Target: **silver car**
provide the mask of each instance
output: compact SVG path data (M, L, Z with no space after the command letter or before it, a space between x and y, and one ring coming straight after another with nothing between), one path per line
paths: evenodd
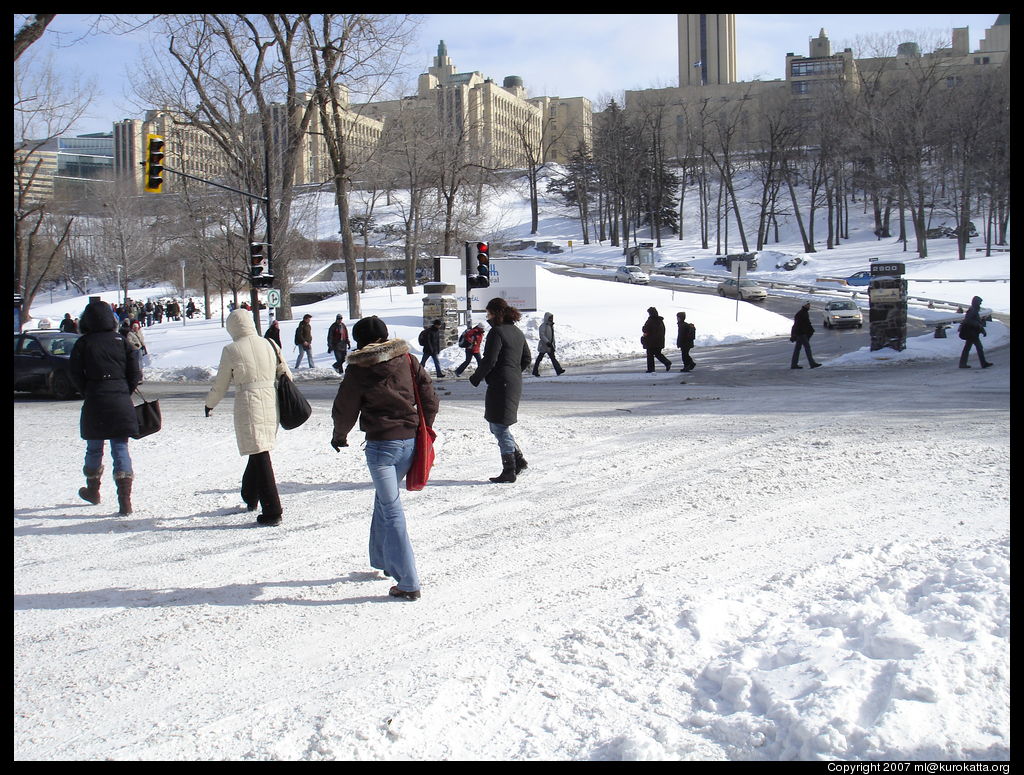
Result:
M629 265L618 268L615 274L616 281L621 281L629 283L644 284L649 284L649 276L638 267L634 265Z
M717 288L719 295L725 297L737 297L743 300L752 301L764 301L767 297L767 293L764 288L755 281L744 279L729 279L719 284Z
M826 303L823 312L823 323L826 328L856 327L861 328L863 324L863 317L861 311L855 302L848 300L836 300Z

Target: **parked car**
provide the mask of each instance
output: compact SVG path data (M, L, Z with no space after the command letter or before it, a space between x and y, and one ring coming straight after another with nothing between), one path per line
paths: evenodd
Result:
M826 328L838 328L855 326L860 329L863 324L863 317L860 309L855 302L848 300L835 300L827 303L824 308L823 315L823 323Z
M51 330L34 330L14 335L13 366L14 391L46 392L61 400L71 399L78 395L68 374L70 353L80 335Z
M757 269L758 263L756 253L741 253L739 254L730 254L722 256L718 256L715 260L714 264L726 267L727 269L731 269L731 262L735 260L746 260L748 270L752 271Z
M645 284L649 283L649 276L638 267L630 265L617 268L615 275L615 281L640 284Z
M671 262L657 268L657 272L673 276L677 276L681 274L694 271L693 267L686 262Z
M871 272L866 270L856 272L845 279L847 285L858 286L869 286L872 278Z
M744 279L739 280L733 279L729 279L719 284L717 289L720 296L738 297L743 300L752 301L764 301L767 297L767 293L763 287L759 285L756 281Z

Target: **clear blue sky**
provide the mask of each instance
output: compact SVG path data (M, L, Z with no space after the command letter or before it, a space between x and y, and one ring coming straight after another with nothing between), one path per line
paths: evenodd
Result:
M410 74L408 94L415 90L415 76L431 65L439 40L444 40L457 71L477 71L500 82L507 75L520 75L530 96L588 97L598 105L625 90L675 86L678 79L676 14L425 14L409 57ZM783 78L786 52L807 55L809 40L825 27L835 51L856 46L861 37L908 32L899 39L926 42L959 27L969 26L972 51L999 14L737 14L738 73L740 80ZM145 49L140 36L81 35L89 15L58 15L37 47L52 52L59 67L96 77L103 94L78 128L80 132L109 131L112 121L141 115L125 96L125 74Z

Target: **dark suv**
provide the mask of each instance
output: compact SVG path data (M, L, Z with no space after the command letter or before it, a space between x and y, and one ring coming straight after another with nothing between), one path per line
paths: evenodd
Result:
M80 335L52 330L33 330L14 334L13 367L14 391L46 392L61 400L71 399L78 395L68 373L70 353Z
M758 265L756 253L741 253L739 254L731 254L716 257L714 264L723 266L731 270L731 262L735 260L746 260L748 271L756 270Z

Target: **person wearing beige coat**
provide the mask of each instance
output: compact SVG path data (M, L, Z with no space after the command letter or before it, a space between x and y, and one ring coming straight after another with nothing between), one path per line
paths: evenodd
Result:
M242 480L241 495L250 512L262 505L262 513L256 518L259 525L276 525L281 523L282 509L269 453L274 448L279 421L276 388L277 377L284 375L291 379L291 372L273 343L258 334L251 311L239 309L227 316L226 328L233 341L223 349L216 379L206 398L205 407L207 417L224 397L230 385L235 387L233 420L239 454L249 458Z

